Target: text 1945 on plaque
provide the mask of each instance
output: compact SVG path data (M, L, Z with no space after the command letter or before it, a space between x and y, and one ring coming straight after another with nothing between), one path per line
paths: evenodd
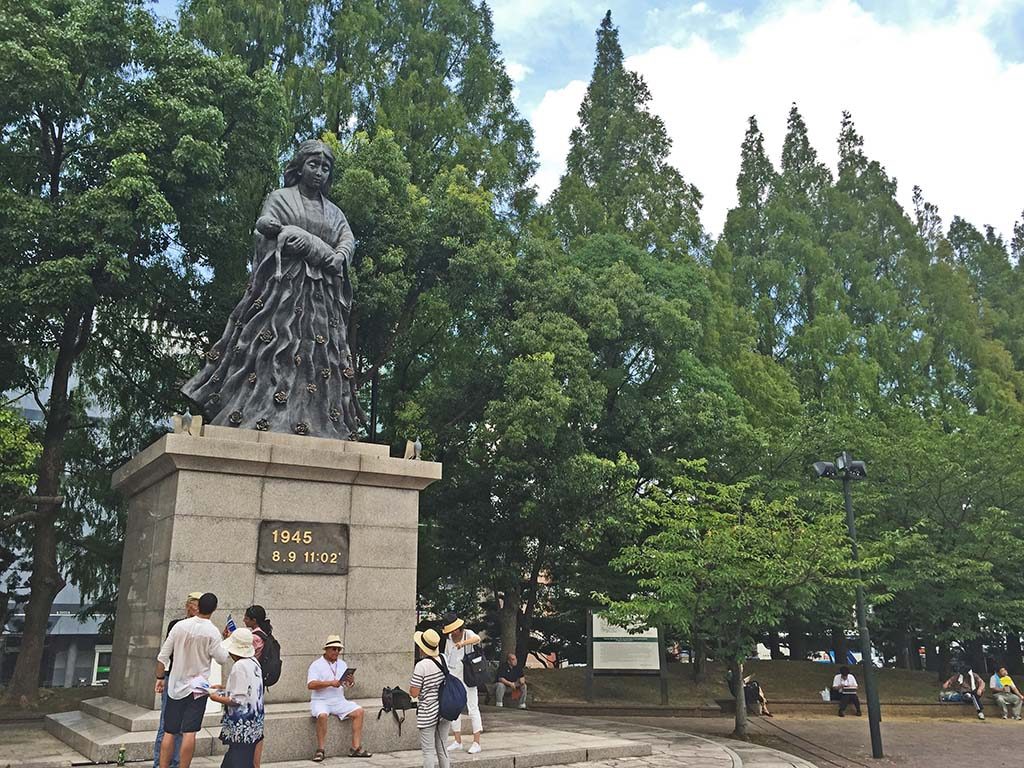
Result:
M311 574L344 575L348 569L349 535L348 525L331 523L292 521L275 521L265 520L260 523L258 546L257 570L262 573L285 574Z

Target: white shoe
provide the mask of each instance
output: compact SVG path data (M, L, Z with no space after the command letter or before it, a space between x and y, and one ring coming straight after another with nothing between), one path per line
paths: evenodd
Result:
M983 712L978 712L978 716L977 714L979 720L985 720L985 716Z
M500 701L496 701L495 703L495 707L502 708L503 706L503 702Z
M461 742L454 741L448 746L447 750L450 752L457 751L461 751L463 748Z
M527 706L525 703L523 703L518 706L519 709L524 710L528 707Z
M478 742L474 742L467 750L469 754L475 754L481 752L481 747Z
M1009 717L1005 714L1003 714L1002 717L1002 719L1007 720L1008 718Z

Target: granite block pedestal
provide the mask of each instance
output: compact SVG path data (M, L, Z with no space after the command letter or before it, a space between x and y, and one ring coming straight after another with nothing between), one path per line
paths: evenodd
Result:
M127 497L128 513L108 696L101 704L49 718L46 728L68 741L76 727L76 748L96 760L102 753L81 749L91 727L109 744L117 736L105 730L147 721L143 714L160 708L154 689L154 663L169 621L182 616L188 592L214 592L220 600L212 621L221 628L230 612L239 626L247 605L263 604L280 643L283 665L280 681L267 691L266 702L276 713L274 759L308 756L312 724L307 710L294 706L308 701L305 672L329 633L342 636L345 662L357 669L355 686L347 691L348 698L375 701L383 686L407 685L413 659L419 491L442 476L439 463L390 458L388 446L207 426L200 437L181 433L164 435L114 474L113 485ZM304 531L303 522L347 526L347 566L344 573L268 573L257 561L261 522L285 520L284 530ZM392 749L414 747L415 729L403 729L402 744L395 739ZM299 550L299 559L320 556L315 539L308 554ZM133 727L123 730L141 745L140 732ZM389 746L383 740L371 748L382 750ZM130 722L116 712L131 712Z

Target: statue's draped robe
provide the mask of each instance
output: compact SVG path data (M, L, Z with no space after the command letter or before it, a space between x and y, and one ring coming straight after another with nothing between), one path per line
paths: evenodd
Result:
M346 339L352 296L348 271L355 242L343 212L326 198L304 200L296 186L276 190L267 197L257 224L251 278L243 298L233 310L221 339L206 353L206 366L183 387L183 393L201 407L209 424L341 439L354 439L362 413L355 395L353 363ZM292 234L309 241L311 252L303 257L283 246ZM277 223L283 228L275 238L266 236Z

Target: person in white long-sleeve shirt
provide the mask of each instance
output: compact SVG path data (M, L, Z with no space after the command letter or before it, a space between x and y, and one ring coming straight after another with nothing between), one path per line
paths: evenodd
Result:
M444 653L446 663L452 676L465 683L463 660L469 648L482 642L479 635L465 627L465 622L454 613L448 613L443 618L443 634L448 636ZM473 731L473 742L466 751L471 754L475 754L481 751L480 737L483 729L479 705L477 685L466 685L467 699L467 710ZM451 751L458 751L462 749L462 740L461 727L462 721L461 716L451 724L454 737L454 742L446 748Z
M844 718L847 707L853 703L857 717L861 715L861 706L858 694L858 683L847 666L841 666L839 673L835 675L832 684L832 688L839 697L839 706L838 715Z
M160 768L168 768L172 757L175 735L182 734L179 768L189 768L194 751L197 732L201 729L209 693L209 679L212 659L223 665L231 658L223 647L221 633L209 619L217 606L217 596L207 592L199 598L198 615L178 622L168 634L159 651L156 667L156 693L162 694L166 685L169 698L164 713L164 735L160 752ZM169 676L165 672L172 656L174 662Z

